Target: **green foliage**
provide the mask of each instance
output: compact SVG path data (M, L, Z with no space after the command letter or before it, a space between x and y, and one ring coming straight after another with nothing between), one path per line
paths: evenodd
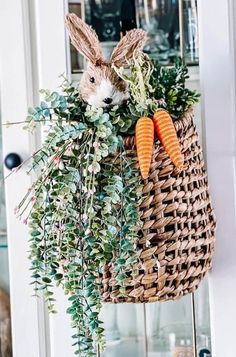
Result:
M152 98L153 89L150 84L150 80L152 75L153 69L153 65L148 56L143 53L138 56L134 55L130 64L131 71L128 73L125 72L123 67L119 68L114 65L113 66L114 69L120 77L128 83L132 99L136 106L138 111L143 112L141 111L147 110L152 101L151 96Z
M121 69L117 72L130 84L131 98L125 105L117 106L105 112L102 108L96 109L86 105L80 99L78 89L66 81L62 84L62 93L41 90L44 99L36 108L29 108L25 128L32 130L41 122L47 132L47 137L42 146L33 156L28 172L36 171L37 178L15 211L30 226L30 253L32 280L36 293L43 292L50 312L56 313L53 287L61 285L70 303L67 313L71 316L72 325L75 331L74 337L75 354L84 357L95 356L95 343L99 344L102 350L105 346L103 325L99 318L102 298L100 287L104 266L112 260L116 274L117 284L120 288L119 296L125 296L125 287L129 276L134 273L132 268L139 258L136 252L140 219L138 211L140 177L133 160L127 153L123 143L122 136L133 132L137 120L142 114L151 115L155 109L161 106L167 109L174 115L179 115L197 100L197 95L183 87L187 74L186 69L180 62L172 69L155 68L145 55L136 59L132 65L130 75L124 74Z
M199 98L199 94L195 91L186 88L185 84L187 79L189 78L187 66L183 62L181 59L177 59L173 67L161 67L158 63L154 63L154 70L151 79L150 84L154 89L154 93L153 95L157 101L159 107L166 109L172 116L172 118L179 118L189 107L198 102Z
M138 170L134 168L132 160L127 156L119 130L125 127L124 123L115 121L115 112L117 108L113 108L110 113L84 106L79 100L77 90L70 85L63 88L63 94L44 92L45 100L36 108L30 108L26 126L31 129L39 122L46 124L48 134L41 149L34 154L30 170L37 170L38 178L29 190L17 209L18 215L28 221L30 232L30 254L32 279L36 292L43 291L50 312L56 313L53 286L61 285L70 302L70 306L67 311L71 317L72 325L75 330L74 337L75 354L86 357L95 355L95 342L104 348L103 328L99 316L101 305L100 279L104 265L114 258L115 268L119 273L117 282L121 288L125 285L125 279L132 270L131 259L135 262L137 258L135 254L139 216L136 208L138 196L135 192L139 182Z
M114 68L121 78L123 78L129 85L131 97L124 107L123 105L115 111L115 121L121 125L120 133L124 127L123 132L128 132L129 134L133 134L135 129L135 123L140 116L147 116L152 117L153 113L159 108L162 108L166 110L171 114L173 121L177 119L191 106L198 102L199 98L199 94L195 91L188 90L185 85L187 79L189 78L188 73L188 69L181 59L177 59L173 67L162 67L156 62L151 62L148 56L143 54L138 57L133 59L130 64L131 71L128 73L122 68Z

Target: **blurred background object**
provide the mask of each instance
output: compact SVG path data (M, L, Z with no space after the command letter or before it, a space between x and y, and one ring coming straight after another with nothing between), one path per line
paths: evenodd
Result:
M131 29L137 27L142 28L148 32L149 40L145 48L150 57L156 59L163 65L169 65L173 63L176 57L183 56L186 62L191 65L197 65L199 59L198 40L197 0L84 0L76 1L74 0L69 2L69 11L75 13L81 17L95 29L102 44L105 57L109 57L114 47L119 40L121 36ZM82 71L85 64L82 58L71 45L71 58L72 72L77 73Z
M10 300L8 295L4 290L0 289L0 357L12 357L11 340L11 329L10 310Z

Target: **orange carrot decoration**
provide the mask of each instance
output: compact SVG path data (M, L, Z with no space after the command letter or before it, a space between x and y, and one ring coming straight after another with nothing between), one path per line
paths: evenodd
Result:
M136 126L135 132L137 152L138 159L141 173L143 179L149 178L148 177L149 172L152 156L153 151L154 133L154 125L152 119L151 119L147 117L142 117L138 119Z
M158 137L165 149L171 160L178 169L182 170L184 167L184 158L181 152L180 144L178 139L174 125L171 116L165 110L161 110L154 113L153 119L155 131Z

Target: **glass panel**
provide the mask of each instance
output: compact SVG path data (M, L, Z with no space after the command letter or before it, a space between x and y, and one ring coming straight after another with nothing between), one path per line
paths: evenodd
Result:
M102 317L106 331L107 348L105 352L100 355L103 357L118 357L122 356L126 357L141 357L145 356L145 346L144 313L143 304L116 304L118 305L111 304L107 304L103 306Z
M190 296L186 296L179 300L172 302L173 301L150 304L146 304L147 316L147 327L148 349L148 356L151 357L157 355L161 357L184 356L193 357L192 338L192 320Z
M197 66L191 66L188 68L189 72L189 78L186 82L186 87L190 89L191 90L196 90L199 94L201 90L199 78L199 67ZM194 105L194 122L196 125L199 136L199 139L202 146L203 143L203 126L202 115L201 102L201 98L198 103Z
M191 64L197 64L199 59L198 50L198 29L197 6L197 0L86 0L76 1L74 0L69 2L69 11L75 13L87 21L96 31L103 48L104 55L108 58L117 42L126 31L136 27L140 27L146 30L149 36L149 40L144 50L152 57L159 60L164 66L173 63L174 59L182 54L185 56L186 63ZM84 61L81 55L80 56L72 45L71 48L71 57L72 73L80 72L84 67ZM181 4L181 8L179 10L179 4ZM180 40L180 34L182 34L182 38Z
M8 262L8 258L7 241L6 237L1 237L0 242L0 289L4 289L4 290L9 292L9 279ZM0 303L1 305L1 301ZM1 353L0 355L1 357Z
M188 295L179 300L166 302L143 304L120 304L116 305L112 304L108 304L103 307L102 318L105 324L107 345L106 351L100 355L103 357L116 357L120 356L129 357L194 357L192 306L191 295ZM208 286L208 282L206 278L201 284L194 296L195 304L196 332L196 341L197 355L207 357L211 356L210 320Z
M179 23L178 0L137 0L136 3L138 23L139 26L147 31L150 39L145 49L148 54L153 58L158 59L163 64L168 64L173 62L174 58L180 55Z
M136 0L136 7L138 23L139 27L143 28L148 32L150 40L145 48L145 50L152 58L157 59L164 65L171 64L177 56L184 54L186 63L191 64L198 64L198 30L197 7L197 0ZM180 38L181 33L183 33L183 39ZM179 30L182 25L182 31ZM182 6L179 8L179 3ZM183 48L181 51L181 44Z
M197 4L197 0L183 0L183 10L184 42L184 54L186 62L186 63L191 64L197 64L199 60L199 56L198 35L198 23Z
M99 39L102 43L105 42L115 42L119 41L121 32L125 32L132 28L136 27L135 14L135 9L134 2L131 0L122 1L124 0L102 0L98 1L94 0L85 0L85 16L86 22L90 24L96 31Z
M197 347L198 353L200 357L211 357L211 341L210 318L210 311L209 298L208 283L208 279L204 279L201 284L199 288L195 294L195 307L196 323L197 343Z
M70 51L71 63L72 73L78 73L82 71L85 66L85 62L83 56L78 53L74 46L73 46L70 41ZM79 17L83 17L82 14L82 5L80 1L73 1L69 2L69 12L74 13Z
M81 17L96 30L103 49L104 56L108 58L116 44L119 40L122 34L131 29L137 27L136 23L135 0L86 0L84 1L69 1L69 11L75 13L80 17ZM84 62L82 56L77 54L77 52L71 45L71 63L72 73L79 73L84 67Z

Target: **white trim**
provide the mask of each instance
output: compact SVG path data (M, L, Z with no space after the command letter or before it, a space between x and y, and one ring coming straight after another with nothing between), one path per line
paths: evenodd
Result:
M67 62L68 58L67 53L67 40L64 22L65 12L65 0L35 0L35 18L36 24L38 63L38 72L39 88L45 88L55 90L62 84L62 78L58 77L62 74L65 74L70 80L69 66Z
M63 79L58 76L64 72L70 80L70 68L68 51L69 49L69 40L65 30L64 19L67 8L65 0L35 0L35 14L36 24L38 75L39 89L42 88L58 91ZM74 349L72 346L73 341L71 337L74 332L70 326L70 316L66 313L67 303L67 299L60 288L55 288L56 308L58 314L49 316L49 324L50 330L49 332L51 345L50 348L51 357L74 356Z
M231 357L236 355L235 332L235 325L236 315L235 302L236 284L235 280L236 272L235 254L236 248L236 179L235 172L236 133L235 126L236 122L235 99L235 39L233 25L233 0L224 1L220 0L198 0L199 10L200 62L200 78L205 128L205 144L208 167L209 180L211 187L211 191L218 222L217 241L212 273L210 277L210 298L213 357Z
M16 219L13 212L15 207L22 198L27 189L31 184L31 180L23 170L8 179L5 184L6 188L6 201L9 254L10 285L12 325L13 351L14 357L30 356L35 357L42 357L46 356L45 336L44 333L43 302L32 297L32 286L30 286L30 276L28 256L28 236L27 227ZM23 121L26 116L28 106L33 104L33 92L31 46L29 34L29 13L28 2L25 0L17 0L13 1L1 2L0 19L1 52L0 56L1 64L1 111L3 123L8 121L13 122ZM22 131L21 125L9 128L3 127L3 149L4 155L10 152L18 152L23 159L29 158L28 157L35 147L33 137L26 132ZM10 173L6 169L5 174Z

